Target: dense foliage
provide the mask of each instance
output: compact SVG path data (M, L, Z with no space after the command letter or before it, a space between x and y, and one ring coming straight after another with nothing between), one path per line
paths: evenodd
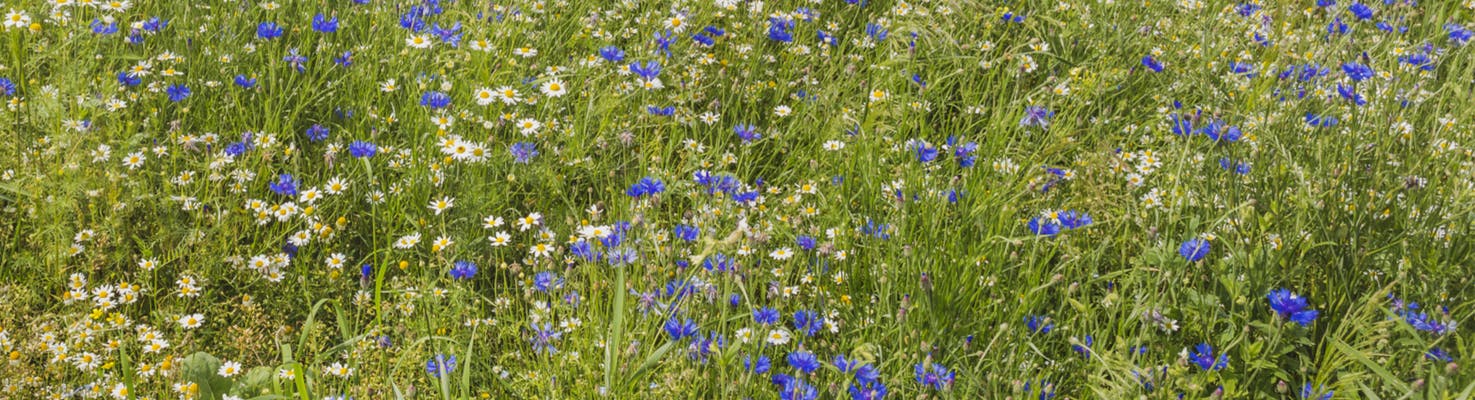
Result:
M1425 399L1471 398L1475 374L1458 365L1475 355L1465 323L1475 312L1475 240L1475 57L1470 50L1475 0L1146 1L1142 0L262 0L9 0L0 11L0 308L0 399L301 399L606 398Z

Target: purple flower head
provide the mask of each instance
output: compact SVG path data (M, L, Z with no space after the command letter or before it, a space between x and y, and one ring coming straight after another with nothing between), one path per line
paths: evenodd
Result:
M1214 350L1211 345L1205 343L1201 343L1190 353L1190 360L1201 368L1206 371L1214 371L1221 370L1227 367L1229 358L1228 355L1222 354L1216 359L1214 356Z
M539 154L535 144L530 142L519 142L512 145L509 149L510 154L513 156L516 163L526 164Z
M276 182L270 184L269 187L272 191L280 195L290 197L294 197L298 194L297 181L289 174L281 174Z
M1203 259L1209 254L1211 247L1208 241L1200 238L1194 238L1186 241L1181 244L1179 250L1180 255L1190 262L1195 262Z
M472 278L478 272L478 267L473 263L469 261L456 261L450 271L450 276L456 280L466 280Z

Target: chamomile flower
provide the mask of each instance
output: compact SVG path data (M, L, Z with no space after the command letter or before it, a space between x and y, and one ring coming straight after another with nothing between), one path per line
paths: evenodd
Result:
M554 98L561 97L567 93L567 88L564 83L564 82L558 79L552 79L545 82L540 86L540 91L546 96Z
M182 316L177 319L177 323L183 328L187 330L197 328L203 324L205 320L204 314L194 313L196 314L191 314Z

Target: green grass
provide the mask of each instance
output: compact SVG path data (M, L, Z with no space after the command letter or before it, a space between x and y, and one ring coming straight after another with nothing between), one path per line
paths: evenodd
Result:
M0 349L0 399L62 398L80 391L115 398L372 399L565 398L780 398L777 374L797 375L818 398L846 398L863 379L832 364L837 355L873 367L889 398L1070 398L1300 398L1304 385L1348 399L1456 399L1475 394L1467 323L1475 310L1470 267L1475 264L1475 157L1471 118L1475 58L1447 24L1469 31L1475 7L1470 1L1368 2L1375 16L1360 22L1344 0L1324 9L1311 0L1264 3L1249 16L1223 1L797 1L743 2L572 1L446 2L424 19L431 48L413 48L400 20L419 1L133 2L122 10L48 2L4 3L31 22L5 28L0 76L15 86L0 111ZM574 254L581 229L629 224L618 247L587 239L596 252L633 251L638 260L620 267ZM1320 315L1306 327L1277 316L1265 295L1282 287L1305 298ZM1214 119L1243 131L1237 141L1173 134L1173 115L1194 116L1195 129ZM1029 221L1068 210L1090 214L1091 224L1037 236ZM1229 357L1225 369L1205 370L1188 358L1200 342ZM645 90L626 65L658 61L663 89ZM919 384L915 368L937 364L954 373L948 384ZM270 188L283 173L320 198L281 195ZM521 101L478 103L477 89L516 88ZM737 185L713 192L693 178L698 171L735 178ZM812 352L825 367L800 375L786 358ZM1198 237L1211 245L1202 260L1185 260L1179 245ZM626 192L647 176L664 184L660 194L635 198ZM813 312L825 321L812 336L794 326L797 312ZM792 43L771 39L771 18L792 19ZM1021 126L1030 105L1050 110L1049 127ZM696 325L698 342L667 334L671 319ZM447 142L483 148L485 156L462 158L445 154ZM454 48L428 29L459 24L460 44ZM1342 64L1365 63L1376 76L1354 83ZM682 19L666 54L656 42L673 17ZM539 154L521 163L508 149L517 143L534 143ZM335 33L317 32L311 20L320 13L339 19ZM782 315L775 327L755 323L754 313L767 306ZM429 373L435 355L456 356L448 374ZM378 154L359 159L349 147L358 140L374 144ZM744 365L760 355L772 359L771 371L757 374ZM1338 84L1351 85L1368 103L1357 105L1338 94ZM707 47L691 38L710 26L723 30ZM469 280L451 277L457 261L478 267ZM954 152L969 142L977 165L963 166ZM1335 127L1309 127L1307 114L1337 118ZM445 108L423 105L429 91L450 96ZM749 123L762 137L744 141L733 127ZM917 141L938 149L936 160L919 160ZM545 347L537 339L544 323L560 334ZM280 38L259 36L264 21L282 26ZM605 45L624 51L621 63L600 58ZM568 88L560 97L539 90L556 79ZM736 271L708 271L703 264L727 259ZM763 339L780 327L792 337L780 345ZM696 240L680 240L676 226L699 228ZM1034 315L1053 328L1038 333L1025 326ZM1449 330L1415 326L1418 312ZM143 63L136 86L118 77ZM152 16L168 21L156 34L144 28ZM1166 67L1154 73L1141 60L1150 54ZM536 227L519 229L518 219L541 214ZM439 212L426 205L445 197L454 205ZM282 218L271 215L290 201L298 209ZM1428 53L1427 70L1404 57ZM327 129L326 140L309 140L314 125ZM174 85L190 88L188 97L170 99ZM1348 24L1347 34L1327 33L1336 20ZM179 321L196 313L205 318L197 328ZM249 132L250 150L231 148ZM305 55L301 71L284 58Z

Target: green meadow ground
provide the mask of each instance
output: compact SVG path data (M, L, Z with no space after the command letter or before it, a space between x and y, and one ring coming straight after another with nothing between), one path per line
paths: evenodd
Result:
M191 1L7 0L0 49L0 297L0 399L349 399L578 398L1455 399L1475 394L1469 319L1475 312L1475 239L1475 55L1469 48L1475 3L1468 0L1143 1L1139 0L782 0L427 0Z

